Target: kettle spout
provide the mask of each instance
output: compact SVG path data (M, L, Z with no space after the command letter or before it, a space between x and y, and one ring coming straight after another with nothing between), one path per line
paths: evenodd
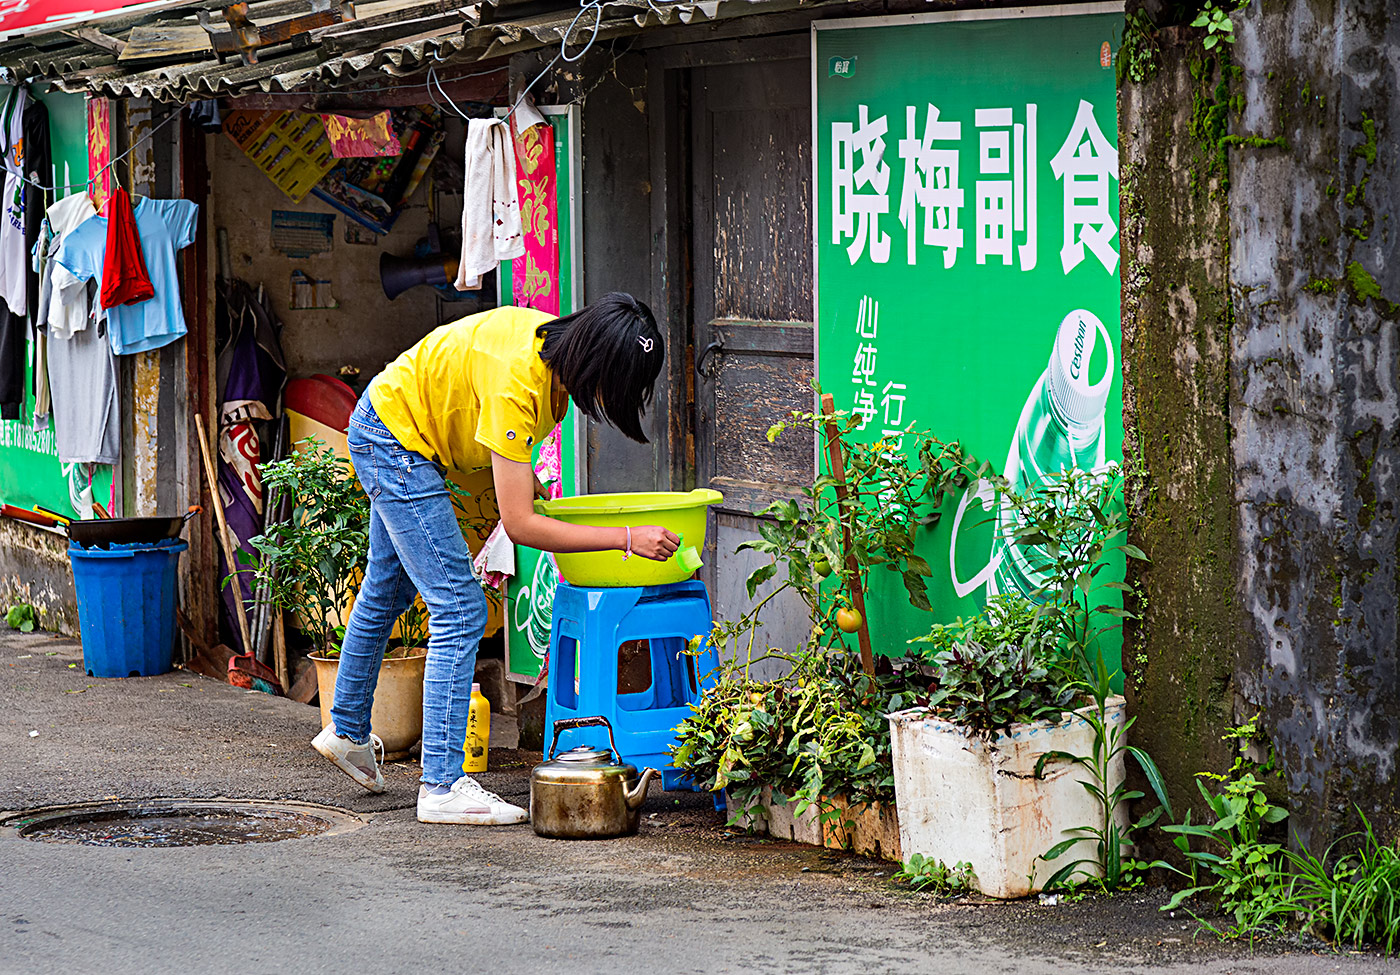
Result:
M642 804L646 796L648 787L652 778L659 774L654 768L647 767L643 772L636 786L630 791L624 790L624 797L627 807L631 811L637 810Z

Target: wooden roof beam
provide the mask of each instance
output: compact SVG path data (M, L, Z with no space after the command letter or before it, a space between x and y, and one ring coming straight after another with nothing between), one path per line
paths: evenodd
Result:
M249 3L243 0L223 8L223 20L228 29L223 30L208 10L198 10L199 23L209 35L210 43L221 63L227 54L238 53L245 67L257 64L259 49L278 44L292 42L294 47L313 43L312 31L354 19L354 6L350 0L309 0L309 12L265 26L258 26L249 17Z
M120 56L126 45L124 41L110 36L95 28L74 28L60 32L66 36L84 42L107 52Z

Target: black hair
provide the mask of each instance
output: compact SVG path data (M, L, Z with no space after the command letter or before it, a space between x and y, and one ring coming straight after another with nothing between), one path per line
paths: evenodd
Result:
M560 380L579 409L595 421L607 422L635 442L647 443L640 421L653 396L653 389L664 362L664 342L649 307L629 294L612 291L579 311L538 326L536 334L545 338L540 355Z

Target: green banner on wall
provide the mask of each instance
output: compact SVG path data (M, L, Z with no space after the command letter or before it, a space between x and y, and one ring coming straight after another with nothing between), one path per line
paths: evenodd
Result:
M1085 4L1062 16L1035 16L1035 11L975 11L817 23L813 35L818 374L822 389L862 420L858 438L898 445L909 426L955 441L1023 487L1066 465L1105 470L1122 458L1116 89L1112 59L1122 32L1121 4ZM995 539L996 500L976 488L950 506L935 529L924 533L920 551L935 571L928 588L934 615L914 610L897 580L882 573L867 603L876 648L896 655L933 623L976 612L991 592L1027 589L1024 564ZM1116 638L1108 662L1117 665Z
M32 338L25 367L26 397L19 420L0 420L0 501L28 509L38 504L62 514L77 514L73 501L90 487L92 500L111 505L112 468L97 464L90 473L86 466L60 464L52 424L36 430L33 420L34 408L33 355ZM82 192L89 173L86 100L80 95L50 92L37 95L49 110L51 148L54 163L51 183L57 191L49 196L50 202L74 192ZM89 509L81 517L92 517Z
M523 682L536 680L541 672L549 643L554 593L559 580L552 557L528 547L516 545L516 573L507 582L505 606L505 645L508 676ZM527 215L522 206L522 219L546 231L551 215L557 222L558 261L556 281L559 314L568 314L580 308L581 228L577 221L577 189L579 174L578 106L544 106L539 109L553 131L554 211ZM561 462L563 495L578 494L583 423L573 403L562 423ZM510 262L501 264L500 287L502 296L517 294ZM535 447L535 459L538 464L540 447Z

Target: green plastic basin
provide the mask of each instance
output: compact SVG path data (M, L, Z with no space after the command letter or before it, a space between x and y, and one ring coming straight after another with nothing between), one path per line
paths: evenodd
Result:
M599 494L534 502L536 512L568 523L605 527L660 525L682 537L681 549L671 559L661 562L637 556L625 559L621 551L557 553L555 558L561 575L567 583L583 587L627 587L670 584L688 579L701 564L699 553L703 551L706 531L706 508L723 500L720 492L708 488L687 492L652 492Z

